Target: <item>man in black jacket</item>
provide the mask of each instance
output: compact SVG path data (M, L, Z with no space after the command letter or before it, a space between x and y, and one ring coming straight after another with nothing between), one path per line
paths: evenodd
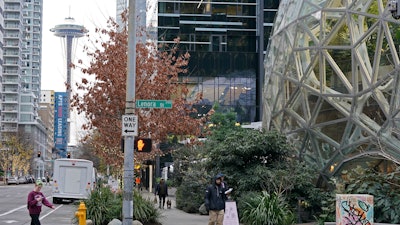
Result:
M222 225L223 223L224 214L226 197L225 192L225 188L221 185L222 181L220 175L217 175L214 180L214 183L208 186L206 190L205 197L205 205L207 209L208 211L209 209L209 221L208 225L214 225L216 222L216 225Z
M166 184L164 179L160 179L160 181L158 185L156 186L155 195L159 194L159 206L160 210L162 207L164 210L165 203L165 199L167 195L168 197L168 188L167 184Z

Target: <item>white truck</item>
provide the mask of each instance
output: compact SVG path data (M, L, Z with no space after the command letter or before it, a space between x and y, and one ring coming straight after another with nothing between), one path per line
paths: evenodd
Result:
M54 204L62 203L63 200L71 201L81 199L86 199L95 187L96 183L96 171L93 166L93 162L88 160L82 159L77 159L64 158L60 159L56 159L54 162L53 179L52 189L53 201Z

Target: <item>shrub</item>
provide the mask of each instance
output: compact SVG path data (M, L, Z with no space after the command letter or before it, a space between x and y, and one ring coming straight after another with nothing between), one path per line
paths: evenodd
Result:
M199 208L204 202L205 190L208 183L208 179L202 177L201 173L204 174L204 171L201 169L197 170L189 170L186 175L188 181L183 183L177 188L176 195L176 207L188 213L199 213Z
M250 197L244 204L243 209L241 220L244 224L253 225L287 225L294 224L294 216L287 205L282 195L278 193L269 194L268 192L264 191L262 193L254 197Z
M158 219L161 217L161 213L154 207L154 203L149 199L145 199L141 196L139 192L135 191L134 192L133 197L134 205L134 209L133 215L134 213L134 219L140 221L144 224L151 223L158 223Z
M122 220L122 203L123 201L121 193L114 193L108 188L99 188L92 192L88 199L83 201L87 208L87 218L92 220L94 225L105 225L109 223L114 218ZM134 220L140 220L143 224L150 223L157 223L161 215L159 211L153 205L152 201L145 199L136 191L133 192L134 210Z
M111 192L110 188L99 188L92 192L88 199L83 201L87 208L87 218L92 220L94 225L105 225L114 218L121 219L122 217L122 198L120 194L116 194Z

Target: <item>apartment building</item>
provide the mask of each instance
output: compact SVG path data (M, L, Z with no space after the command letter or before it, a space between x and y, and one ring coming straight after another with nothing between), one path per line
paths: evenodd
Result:
M42 16L43 4L42 0L5 0L3 13L4 17L3 48L3 59L1 95L2 100L1 111L1 133L4 138L6 133L15 134L18 132L22 132L33 148L35 156L39 152L44 153L48 152L51 153L52 146L48 144L47 128L38 115L41 80L41 52L42 30ZM35 161L38 175L43 175L43 162L51 157L51 154L42 154L42 158Z
M0 75L1 79L3 76L3 66L4 62L3 57L4 41L3 37L4 33L4 1L0 1ZM0 113L2 109L2 101L0 101ZM2 89L2 84L0 81L0 90L3 90ZM0 121L0 128L1 126L1 119ZM1 91L0 92L1 94Z
M3 67L2 86L1 93L2 97L1 120L1 130L2 134L10 132L18 132L19 112L19 107L21 83L20 83L22 71L22 51L23 39L22 35L23 31L22 9L23 5L22 0L18 1L12 0L6 0L4 3L4 33L3 38L4 42L3 55Z

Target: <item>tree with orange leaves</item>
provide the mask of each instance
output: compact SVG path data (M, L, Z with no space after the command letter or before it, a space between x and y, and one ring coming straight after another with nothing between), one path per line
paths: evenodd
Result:
M121 148L121 118L125 113L127 66L127 29L117 33L117 24L110 18L108 28L95 30L99 37L93 42L101 44L102 49L91 50L86 46L84 50L91 61L87 68L83 67L81 59L79 62L81 69L86 78L82 79L81 83L76 83L77 89L84 94L74 94L71 105L76 108L79 114L83 113L88 122L82 128L90 131L86 138L90 138L96 150L97 155L103 158L107 158L107 162L113 165L123 165L123 155ZM197 99L188 100L189 90L185 84L178 75L186 73L189 58L189 54L178 54L178 40L175 45L160 52L154 43L137 43L136 48L137 59L136 64L136 99L173 100L173 109L136 109L134 113L138 116L139 126L139 137L153 139L153 149L151 153L142 153L134 155L137 160L149 159L161 153L157 148L157 144L165 140L169 134L180 135L198 135L202 124L201 120L193 118L189 115L194 112L192 105ZM102 35L108 37L107 42L102 39Z

